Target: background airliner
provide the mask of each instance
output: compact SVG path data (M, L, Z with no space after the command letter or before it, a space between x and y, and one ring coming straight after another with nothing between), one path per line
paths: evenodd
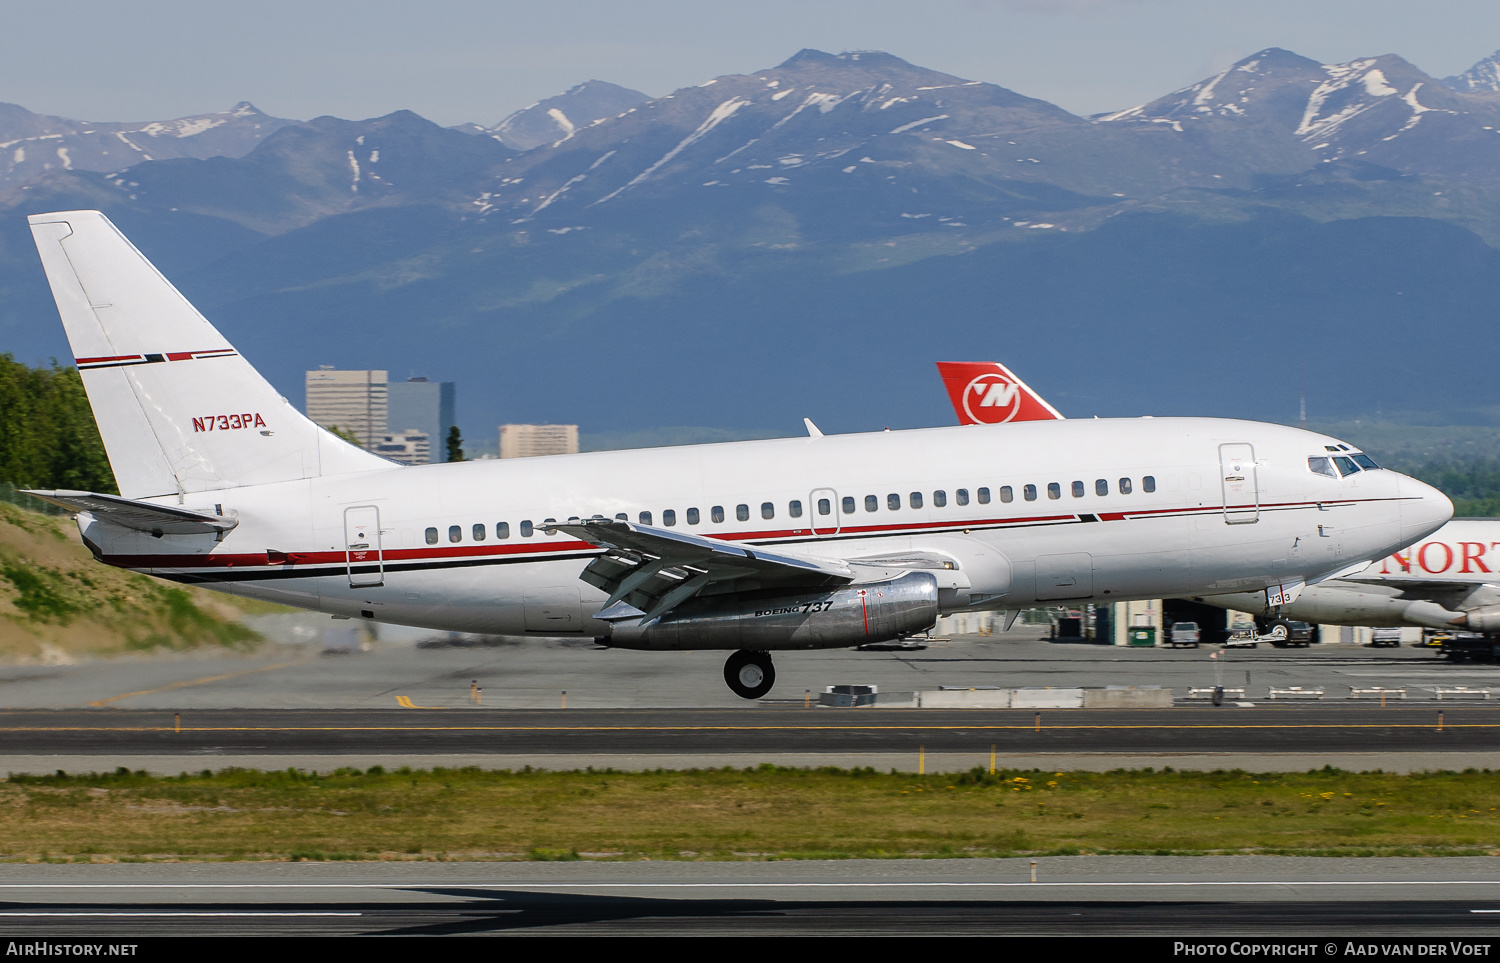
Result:
M1422 538L1449 519L1452 504L1437 490L1393 472L1373 470L1348 478L1318 473L1313 462L1348 447L1333 439L1285 426L1216 419L1046 420L967 427L797 438L687 447L400 467L342 441L309 421L273 389L100 212L33 214L32 231L122 494L46 491L34 494L75 510L85 544L106 564L338 615L443 629L512 635L579 636L626 648L731 650L724 679L739 696L756 699L775 682L769 651L844 646L905 636L929 628L941 613L977 608L1014 611L1039 602L1084 602L1243 591L1293 599L1303 586Z

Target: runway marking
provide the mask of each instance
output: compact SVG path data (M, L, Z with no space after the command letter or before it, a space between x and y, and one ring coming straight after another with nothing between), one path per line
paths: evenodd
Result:
M138 696L173 690L205 684L245 675L275 670L301 664L308 660L301 659L279 664L174 683L160 687L132 692L90 702L89 707L101 707L117 701Z
M398 704L401 708L412 709L439 709L444 707L436 707L418 706L413 704L410 697L405 695L395 697Z

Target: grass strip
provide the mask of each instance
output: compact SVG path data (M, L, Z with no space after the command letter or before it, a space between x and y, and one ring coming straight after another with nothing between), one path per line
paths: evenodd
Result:
M758 859L1065 855L1089 853L1359 855L1500 855L1500 773L1476 770L1400 774L1322 769L1304 773L1190 772L1151 769L1107 772L986 771L922 776L869 769L762 767L747 769L613 771L343 769L330 773L233 769L163 778L121 768L110 774L11 775L0 787L0 861L523 859Z

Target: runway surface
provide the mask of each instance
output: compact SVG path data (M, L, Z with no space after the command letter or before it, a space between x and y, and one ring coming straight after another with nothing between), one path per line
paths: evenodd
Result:
M1500 935L1500 860L1483 858L1331 860L1266 857L1063 857L1038 860L1038 883L1029 882L1027 859L714 864L682 863L526 864L275 864L140 866L5 866L0 874L0 935L10 938L109 938L197 935L835 935L1019 935L1356 936L1367 939L1424 934L1487 940Z
M1500 746L1500 706L1377 707L1333 706L1182 708L1158 710L965 710L748 708L735 710L198 710L179 714L115 709L0 712L0 756L47 754L189 755L386 753L405 754L546 754L567 753L626 754L811 753L845 755L923 750L935 753L1052 753L1292 752L1493 750Z

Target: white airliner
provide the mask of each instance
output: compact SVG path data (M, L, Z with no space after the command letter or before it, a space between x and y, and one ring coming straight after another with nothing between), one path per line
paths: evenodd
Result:
M1038 602L1094 602L1231 592L1266 592L1279 601L1357 561L1379 558L1436 530L1452 514L1449 499L1427 485L1386 470L1333 478L1308 468L1340 442L1302 430L1252 422L1206 419L1069 420L824 436L809 424L809 437L687 447L400 467L342 441L299 414L98 211L32 215L32 230L119 487L121 496L55 491L35 493L76 511L85 544L106 564L342 616L442 629L510 635L577 636L624 648L731 650L724 677L746 699L764 695L775 680L769 651L849 646L907 636L931 627L940 613L977 609L1015 611Z

